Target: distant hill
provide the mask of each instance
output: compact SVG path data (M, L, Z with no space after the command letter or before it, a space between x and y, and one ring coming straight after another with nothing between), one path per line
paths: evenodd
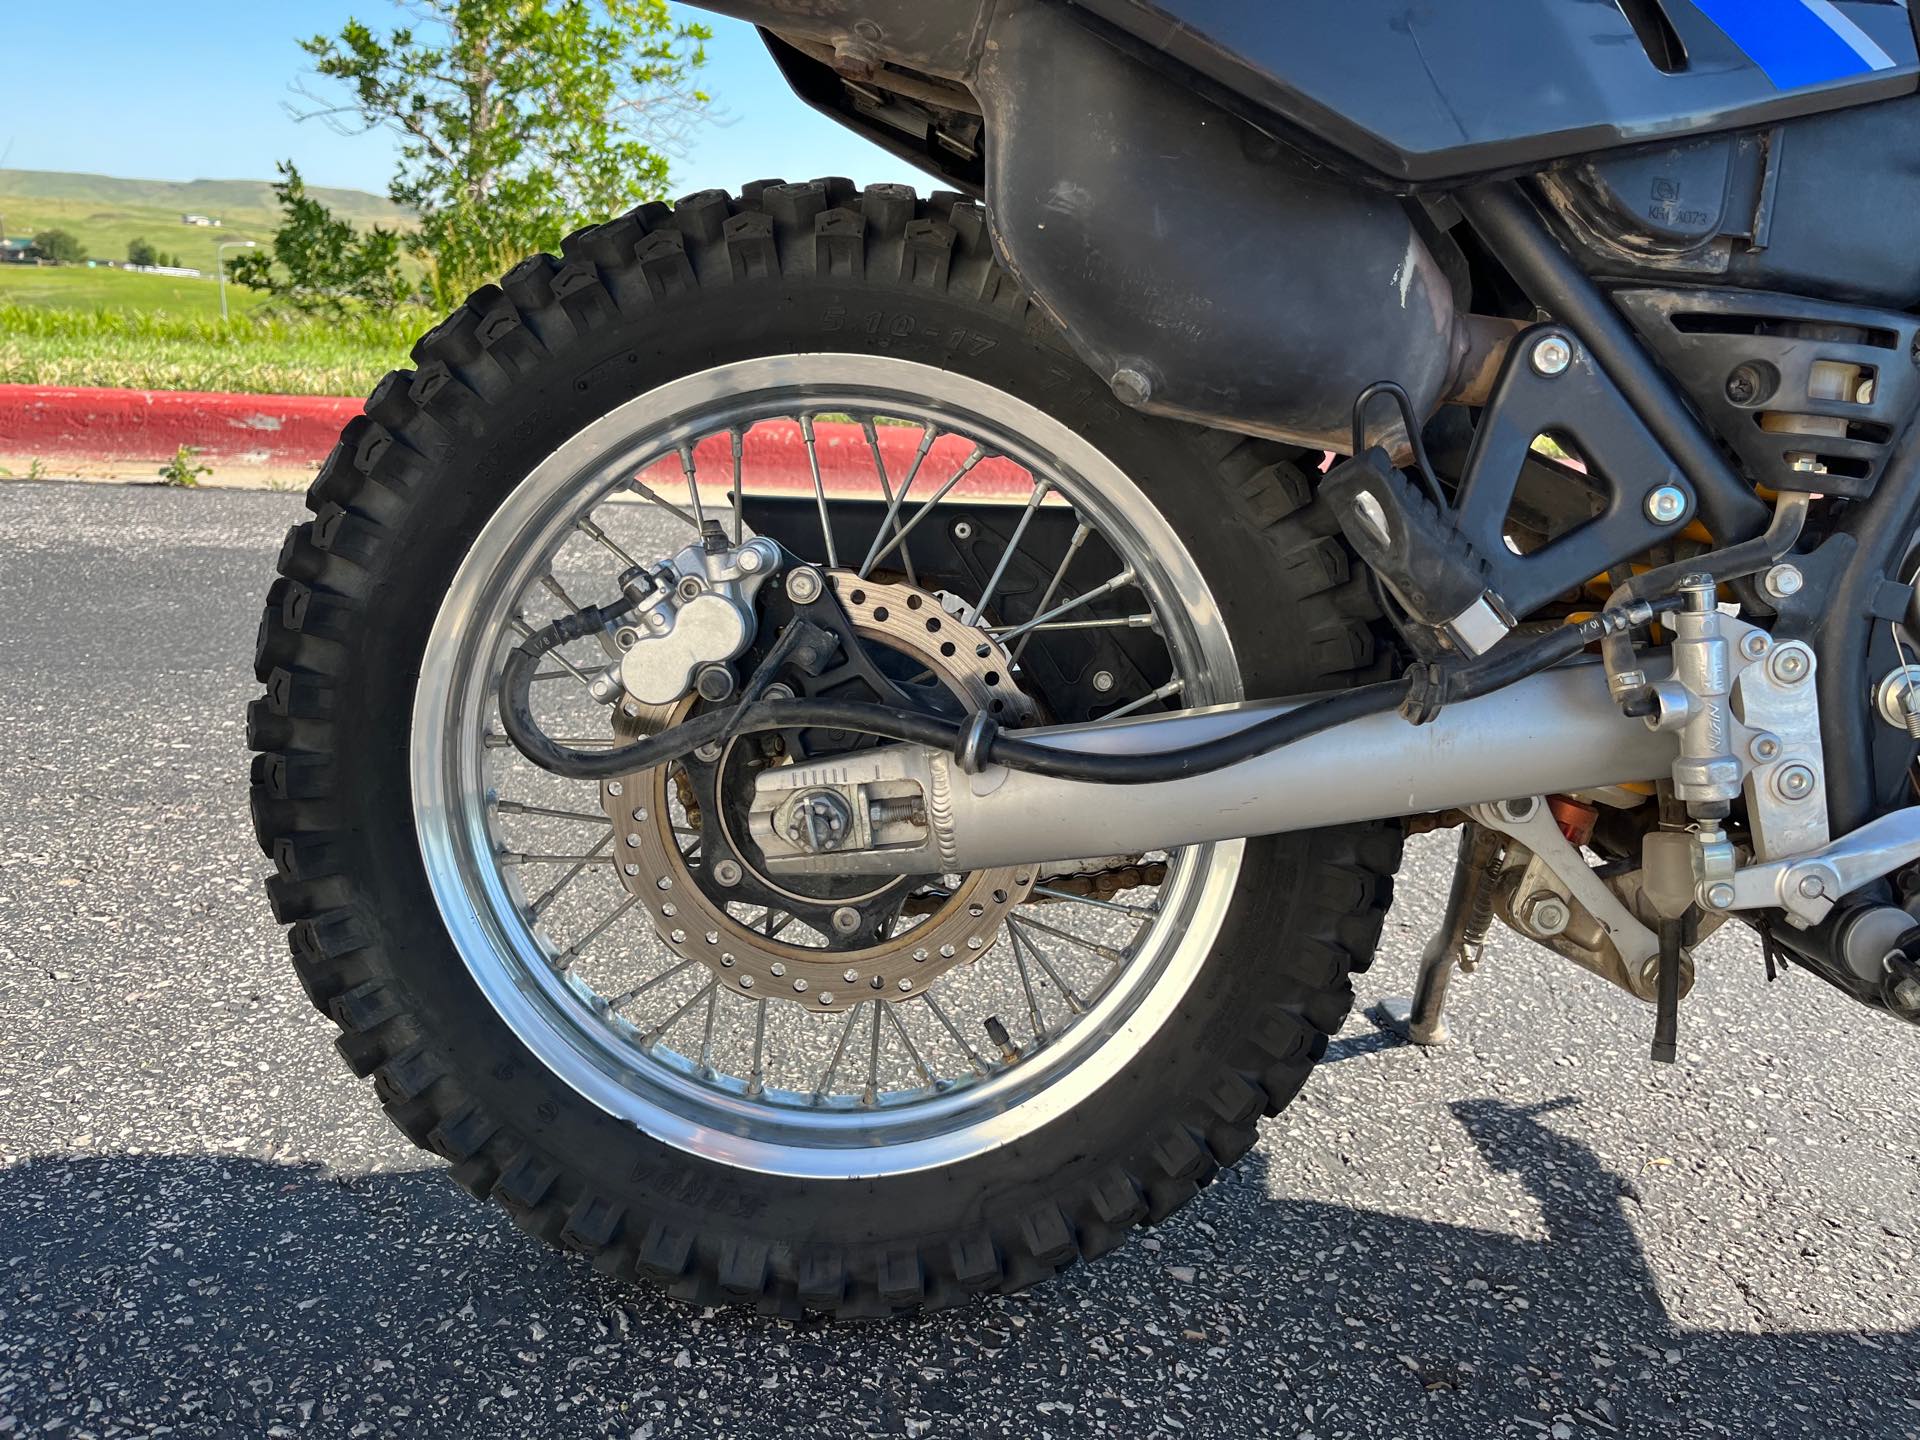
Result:
M227 212L254 220L279 213L269 181L196 179L184 182L129 179L79 173L0 169L0 204L11 198L58 201L68 205L92 205L104 210L159 210L171 212L176 223L180 213L199 213L227 220ZM358 190L309 186L309 193L343 217L357 224L379 223L394 227L407 225L409 216L385 197ZM9 231L17 228L11 214L6 215Z

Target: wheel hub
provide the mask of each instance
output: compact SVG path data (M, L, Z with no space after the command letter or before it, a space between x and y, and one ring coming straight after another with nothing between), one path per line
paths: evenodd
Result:
M1026 899L1037 877L1033 867L1012 867L933 879L931 895L914 894L919 882L858 877L775 878L764 873L736 797L751 793L751 773L784 760L782 749L762 736L742 736L675 772L665 767L602 782L600 800L614 827L617 875L636 905L643 906L663 942L680 960L707 965L725 986L741 994L789 999L814 1011L845 1011L869 999L909 1000L942 975L988 950L1007 913ZM985 710L1010 724L1030 721L1035 708L1011 678L1010 657L995 636L948 613L935 595L906 584L875 582L844 571L828 575L837 600L862 643L913 668L966 710ZM698 702L687 700L623 715L617 730L650 734L685 719ZM852 821L824 806L798 817L822 846L835 844L833 824ZM695 829L700 842L683 848L680 836ZM733 911L761 909L749 922ZM782 940L797 924L801 935Z

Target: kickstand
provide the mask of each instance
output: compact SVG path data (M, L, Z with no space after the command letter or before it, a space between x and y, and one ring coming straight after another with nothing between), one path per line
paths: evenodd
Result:
M1694 929L1697 910L1691 910L1684 916L1662 920L1659 929L1660 947L1656 994L1656 1026L1650 1052L1652 1060L1659 1063L1674 1063L1677 1056L1677 1022L1683 952L1690 930Z
M1492 917L1492 881L1497 874L1505 836L1471 821L1464 826L1445 917L1440 928L1424 948L1413 997L1385 997L1368 1012L1378 1026L1423 1047L1447 1044L1449 1034L1442 1012L1450 979L1456 964L1470 970Z

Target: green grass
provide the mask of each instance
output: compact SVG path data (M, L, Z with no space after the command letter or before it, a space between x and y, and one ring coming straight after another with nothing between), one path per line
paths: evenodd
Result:
M7 303L0 295L0 383L353 396L366 394L386 371L406 363L411 342L432 323L425 311L351 315L343 318L280 317L258 310L223 323L216 315L185 315L123 309L58 308Z
M180 316L218 317L220 287L215 279L180 278L101 268L8 265L0 265L0 303L71 310L120 309L135 311L161 311ZM227 285L228 308L237 313L258 307L266 297L238 285Z

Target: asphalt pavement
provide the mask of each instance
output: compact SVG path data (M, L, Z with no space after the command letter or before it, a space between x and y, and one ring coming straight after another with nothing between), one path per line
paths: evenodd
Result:
M1303 1095L1231 1174L1155 1233L1036 1292L913 1322L841 1328L691 1310L536 1246L405 1144L330 1050L331 1029L302 998L259 888L265 866L248 832L243 724L254 632L278 541L301 507L290 494L7 481L0 499L0 1436L980 1436L1269 1437L1920 1436L1919 1035L1857 1008L1802 972L1768 985L1755 945L1728 935L1706 945L1676 1067L1649 1064L1647 1008L1510 935L1453 991L1454 1044L1435 1053L1391 1045L1356 1015ZM1444 894L1451 836L1416 841L1362 1005L1405 988Z

